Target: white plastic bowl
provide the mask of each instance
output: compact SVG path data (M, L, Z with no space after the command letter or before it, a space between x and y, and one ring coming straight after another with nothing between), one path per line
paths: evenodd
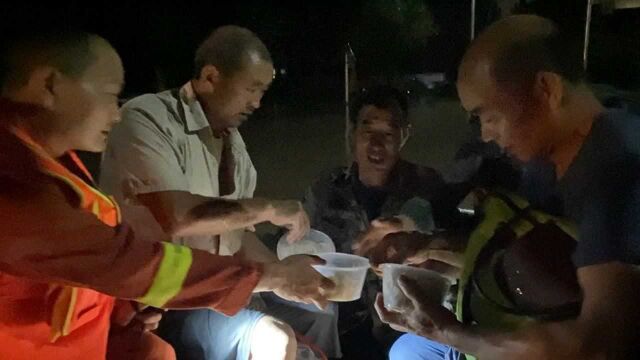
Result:
M313 267L322 275L330 279L335 283L336 287L328 297L328 300L338 302L345 302L358 300L361 296L367 272L370 266L368 259L355 255L331 252L317 255L326 261L326 265L314 265Z
M383 278L383 298L385 307L389 310L398 311L409 306L409 300L404 294L399 286L399 278L403 275L415 281L419 287L423 295L430 301L442 304L451 285L451 281L435 271L397 264L382 264Z
M277 254L279 259L281 260L289 256L302 254L309 255L315 255L323 253L330 253L336 251L335 245L330 237L324 233L312 228L304 238L292 244L287 243L286 234L281 237L277 245Z

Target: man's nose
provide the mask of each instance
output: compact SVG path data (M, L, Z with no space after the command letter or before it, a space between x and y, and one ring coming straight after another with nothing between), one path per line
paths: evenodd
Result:
M260 108L261 104L261 100L262 96L255 98L251 100L249 106L250 104L251 110L256 110Z
M119 123L122 119L122 113L120 108L119 105L116 105L113 110L113 114L112 116L114 124L115 124Z
M384 147L384 134L379 134L375 133L370 136L370 141L369 141L371 146L382 147Z

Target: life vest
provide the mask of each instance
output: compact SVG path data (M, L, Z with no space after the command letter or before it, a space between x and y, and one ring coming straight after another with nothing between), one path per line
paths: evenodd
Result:
M512 331L534 322L566 319L577 315L580 308L580 301L575 301L574 295L579 294L579 288L570 256L577 238L575 227L566 220L532 209L527 201L513 194L493 192L482 201L480 211L483 217L470 236L464 256L464 267L459 283L456 311L457 319L466 324L478 324L483 328ZM520 262L525 269L534 268L539 265L548 269L539 271L534 270L532 277L544 282L551 278L552 288L564 290L566 296L553 299L553 306L543 307L535 307L520 301L518 294L523 291L539 285L529 279L519 278L520 269L505 275L505 262L510 262L511 268L518 269ZM530 253L534 258L529 267L518 257L518 253L528 257ZM559 272L566 275L561 282L555 277ZM468 360L474 358L467 355ZM533 252L533 246L538 246Z
M86 288L80 288L58 284L41 282L0 272L0 344L0 352L2 359L25 360L45 359L49 360L66 359L105 359L110 320L115 298ZM81 174L75 174L61 163L47 154L27 133L17 128L13 128L12 132L33 151L43 172L65 183L79 198L81 208L92 213L105 224L114 227L120 223L120 212L115 202L90 185L92 177L76 154L72 152L68 153L70 159ZM89 180L83 180L82 176Z

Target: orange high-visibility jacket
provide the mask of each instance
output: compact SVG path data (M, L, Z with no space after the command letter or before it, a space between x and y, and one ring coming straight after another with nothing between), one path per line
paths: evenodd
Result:
M161 241L154 242L138 240L125 224L119 225L119 212L115 203L91 186L91 177L73 152L66 155L67 164L52 158L24 132L0 125L0 359L31 360L84 359L104 359L111 312L115 297L134 300L151 306L176 309L183 308L208 307L229 315L234 314L247 304L252 291L262 274L262 266L236 257L222 257Z
M111 313L114 305L114 298L91 289L75 287L61 284L49 283L3 274L0 278L3 290L11 291L13 297L0 299L0 310L5 314L0 325L0 351L6 359L71 359L75 358L102 359L106 357L106 347ZM49 156L22 131L15 130L15 134L36 154L41 169L49 175L67 184L79 198L81 208L92 213L101 221L109 226L114 227L120 222L119 211L115 202L88 184L57 161ZM91 176L75 153L71 152L68 156L89 180Z

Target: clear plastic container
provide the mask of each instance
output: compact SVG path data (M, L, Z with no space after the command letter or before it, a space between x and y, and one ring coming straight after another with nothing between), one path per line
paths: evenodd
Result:
M435 271L397 264L382 264L383 278L383 298L385 307L389 310L398 311L409 306L409 300L403 293L398 284L400 276L404 275L417 283L423 295L430 301L442 304L443 303L451 285L451 281Z
M345 302L358 300L361 296L362 291L367 272L370 266L368 259L355 255L331 252L317 255L326 261L326 265L314 265L313 267L322 275L330 279L335 283L336 287L328 297L328 300L338 302Z
M311 255L315 255L323 253L330 253L336 251L335 245L330 237L324 233L312 228L304 238L292 244L287 243L286 234L281 237L277 245L277 254L279 259L281 260L289 256L302 254Z

